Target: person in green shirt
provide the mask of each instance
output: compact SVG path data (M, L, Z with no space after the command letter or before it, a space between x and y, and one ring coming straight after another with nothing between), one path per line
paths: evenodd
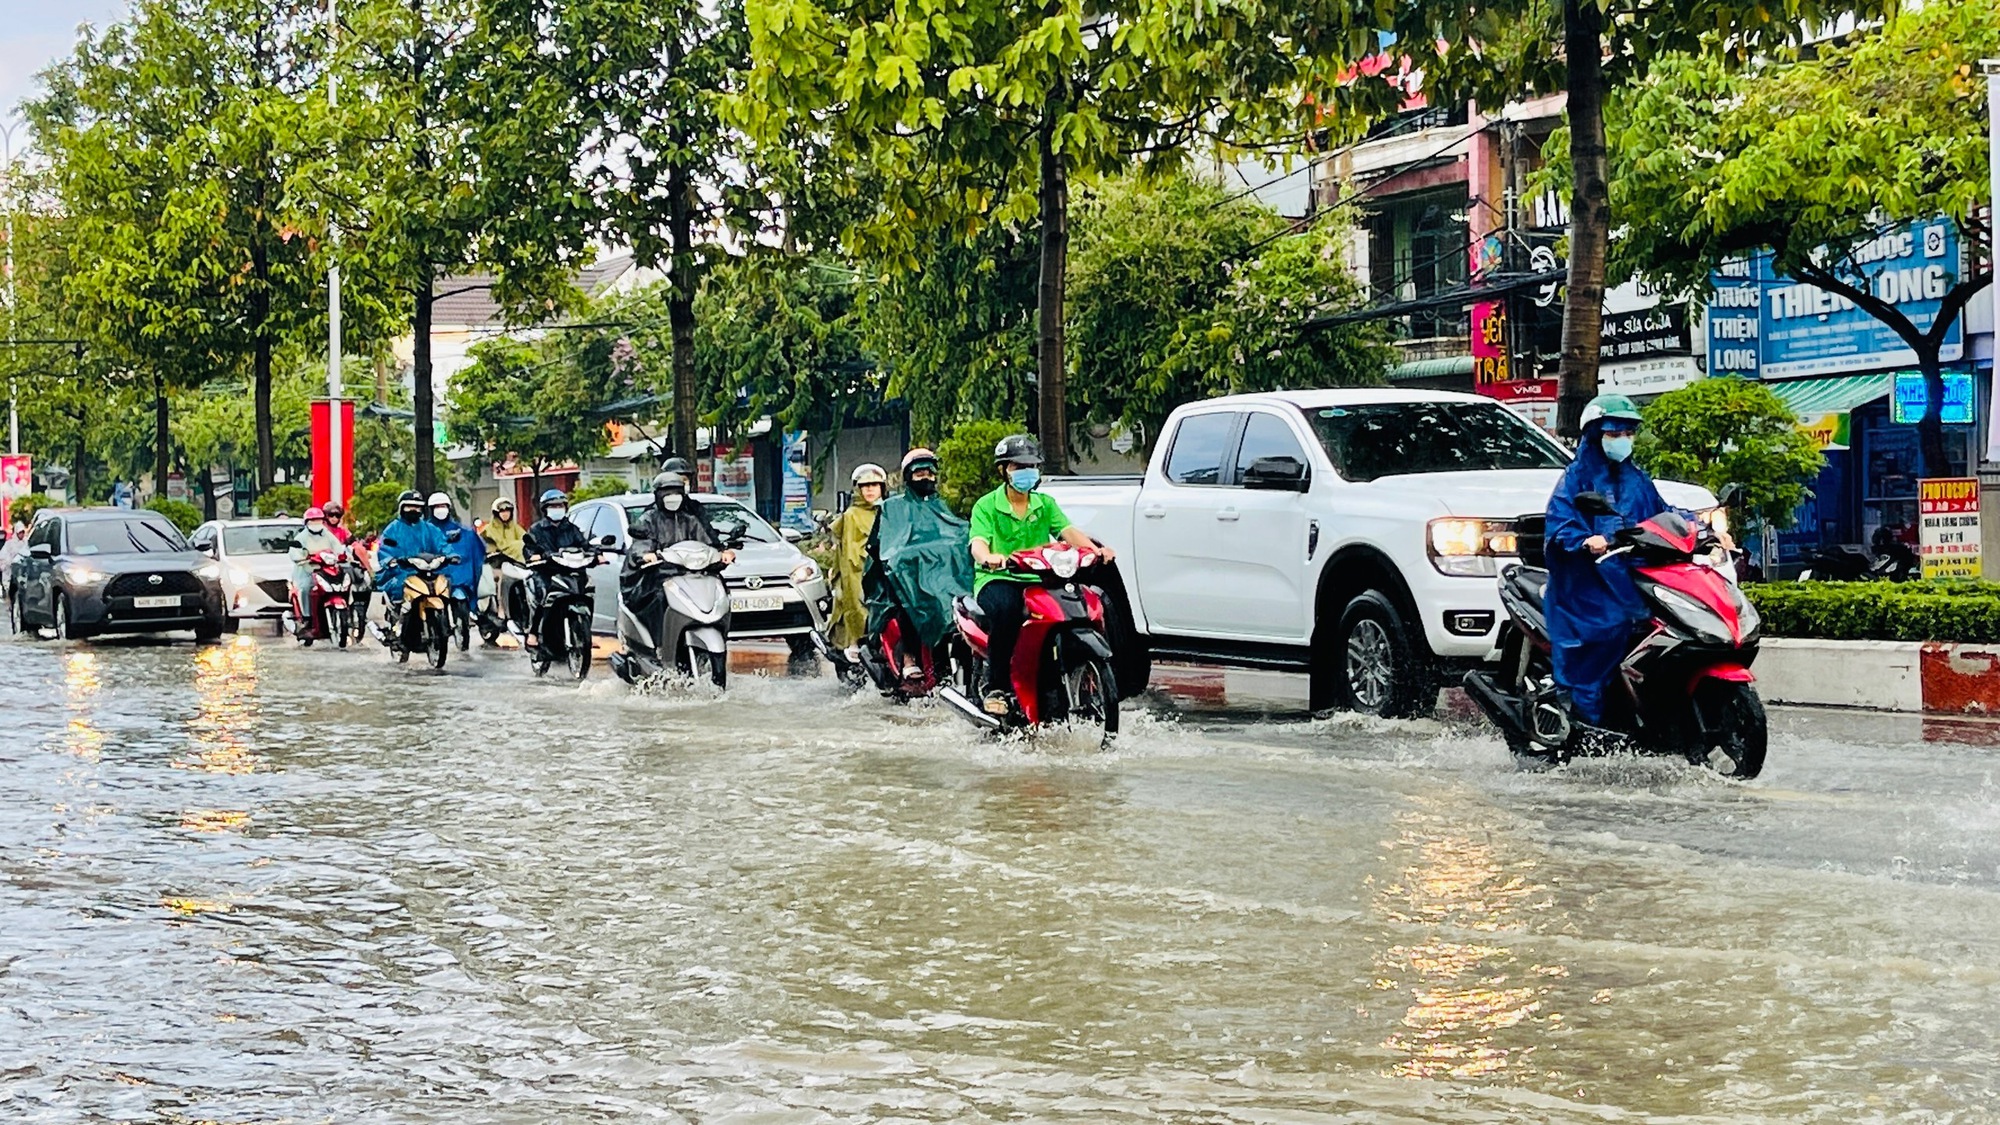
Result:
M995 446L995 464L1003 483L974 503L970 519L970 552L979 570L974 580L975 594L987 624L988 643L987 678L982 705L988 714L1005 716L1011 707L1009 669L1025 617L1024 590L1038 580L1034 576L1004 571L1009 556L1018 551L1043 546L1056 539L1078 548L1098 546L1082 530L1072 525L1053 498L1039 492L1041 449L1032 436L1009 435ZM1113 552L1108 548L1098 547L1104 562L1112 561Z

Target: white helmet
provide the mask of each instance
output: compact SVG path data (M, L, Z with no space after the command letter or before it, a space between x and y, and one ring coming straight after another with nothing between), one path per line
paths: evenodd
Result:
M865 463L856 467L851 474L851 482L856 488L865 484L880 484L886 486L888 475L882 467L873 463Z

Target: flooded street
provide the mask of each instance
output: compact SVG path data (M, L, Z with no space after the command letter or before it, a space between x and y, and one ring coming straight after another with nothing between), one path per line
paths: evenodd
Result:
M1619 760L1522 775L1495 737L1471 724L1186 713L1158 700L1132 714L1117 749L984 742L948 714L847 695L832 679L740 679L724 699L636 697L606 674L579 688L532 680L517 653L458 655L442 678L383 657L245 637L218 646L0 642L0 1118L12 1122L1472 1122L2000 1122L2000 727L1854 714L1779 710L1765 777L1737 786L1668 762Z

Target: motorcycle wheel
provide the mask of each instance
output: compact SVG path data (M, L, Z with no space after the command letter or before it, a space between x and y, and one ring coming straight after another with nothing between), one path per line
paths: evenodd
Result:
M689 654L694 678L698 682L703 679L708 679L718 689L726 687L727 665L726 655L713 654L703 650L691 650Z
M488 647L496 646L497 639L502 631L497 619L488 613L481 613L477 620L477 628L483 644Z
M446 611L432 611L427 614L424 626L427 631L427 659L434 670L442 671L446 663L451 640L451 630Z
M337 643L337 647L341 649L347 648L350 642L351 618L351 610L344 608L329 616L329 625Z
M454 603L452 614L452 621L459 651L463 653L468 652L470 647L471 625L470 617L462 604Z
M546 631L548 623L545 619L543 640L542 644L531 648L526 648L532 673L539 678L546 675L553 663L548 647L550 638Z
M1119 723L1118 689L1113 668L1109 661L1093 656L1065 674L1063 684L1067 717L1072 724L1084 724L1101 730L1100 744L1107 744L1115 738Z
M589 620L584 613L570 615L566 623L566 644L565 661L572 678L581 683L588 675L592 657Z
M1767 716L1760 699L1750 684L1717 680L1704 680L1695 690L1693 704L1700 715L1706 718L1710 735L1698 735L1688 754L1690 761L1723 775L1742 780L1753 779L1760 774L1765 761L1768 738Z

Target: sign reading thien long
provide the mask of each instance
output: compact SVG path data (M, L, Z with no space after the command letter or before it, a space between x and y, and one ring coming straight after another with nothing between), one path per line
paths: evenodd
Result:
M1981 539L1979 483L1978 478L1932 478L1919 480L1919 550L1924 578L1978 578L1982 576L1980 556Z

